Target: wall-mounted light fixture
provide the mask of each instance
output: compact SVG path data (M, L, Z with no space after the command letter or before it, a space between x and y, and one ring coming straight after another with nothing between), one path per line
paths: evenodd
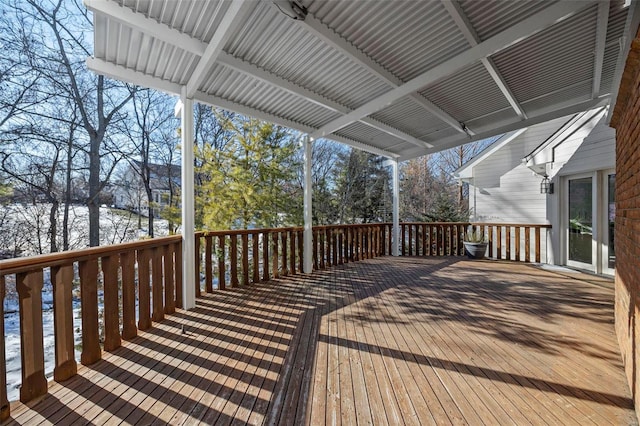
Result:
M553 194L554 190L554 186L553 182L551 182L547 175L544 175L543 179L540 185L540 193L543 194Z

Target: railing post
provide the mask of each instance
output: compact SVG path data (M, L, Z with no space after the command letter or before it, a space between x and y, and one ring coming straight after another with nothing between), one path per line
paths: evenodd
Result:
M121 345L119 326L118 280L119 256L116 254L104 257L101 259L102 265L104 289L104 349L107 351L113 351Z
M20 389L20 401L25 403L46 394L48 389L44 371L43 321L42 316L42 300L41 293L43 285L43 273L40 269L33 272L16 274L16 287L19 298L21 348L22 374L22 385ZM97 328L97 314L95 327Z
M175 274L174 251L174 244L170 244L160 249L164 251L164 296L165 304L164 309L166 314L173 314L175 311ZM207 261L211 262L211 258Z
M77 365L74 354L74 337L72 295L73 277L73 265L66 265L51 268L51 273L54 295L54 321L55 355L54 380L59 382L66 380L76 374L77 370Z
M150 271L148 249L138 250L138 302L138 330L148 330L151 326L151 322L150 317L151 313L150 308Z

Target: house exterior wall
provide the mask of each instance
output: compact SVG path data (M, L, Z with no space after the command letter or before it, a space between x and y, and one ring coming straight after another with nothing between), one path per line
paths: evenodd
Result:
M631 48L627 59L611 124L616 130L617 137L616 156L616 215L615 224L616 246L615 301L615 327L628 380L633 395L636 412L640 414L640 368L640 354L638 350L638 344L640 320L640 257L640 90L640 31L631 44Z

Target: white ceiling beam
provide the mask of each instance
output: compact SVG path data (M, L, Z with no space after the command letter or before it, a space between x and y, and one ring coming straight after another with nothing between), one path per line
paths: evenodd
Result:
M221 52L218 57L218 62L230 68L248 75L261 81L277 87L287 92L320 106L341 114L347 114L351 112L351 109L339 103L324 97L310 90L291 82L268 71L225 52ZM383 132L406 141L419 147L432 147L432 145L419 139L414 136L374 119L367 117L363 117L360 121Z
M561 108L541 111L537 114L529 114L529 118L525 120L518 118L512 119L500 126L484 130L479 128L480 132L471 138L465 138L457 135L450 137L444 138L438 142L436 148L427 150L413 149L406 150L399 156L399 161L403 161L462 145L519 129L524 127L528 127L562 117L591 109L608 105L610 101L610 97L606 96L605 97L583 101Z
M122 24L151 36L166 43L177 46L184 50L197 55L202 56L206 50L207 44L202 42L164 24L158 22L119 4L110 0L84 0L84 5L95 14L99 14L105 16Z
M217 28L189 79L186 85L186 94L188 98L193 97L195 93L207 76L207 75L232 32L244 16L248 11L251 4L251 0L238 0L230 2L227 10L223 18Z
M103 60L90 57L86 59L86 64L89 69L97 74L106 76L110 78L126 82L132 84L153 89L173 95L181 95L182 86L173 82L138 72Z
M479 44L481 41L475 30L468 19L457 0L441 0L441 2L463 34L469 44L473 47ZM489 57L480 59L483 65L507 100L516 114L523 119L527 118L526 114L510 89L502 76L499 72L495 64Z
M333 48L341 52L362 67L395 88L401 86L404 82L345 39L341 37L334 31L309 13L304 20L295 20L301 27ZM417 92L409 95L415 102L441 120L462 133L474 133L470 130L464 131L459 121ZM289 3L284 1L273 2L276 7L289 7Z
M310 136L317 139L324 137L364 117L372 114L382 109L396 101L473 63L507 48L532 35L573 15L583 9L593 4L593 1L571 1L556 3L464 52L451 59L446 61L400 86L359 107L350 113L323 126Z
M308 134L312 133L317 129L278 116L267 113L263 111L230 101L226 99L201 92L197 92L194 96L195 101L217 107L240 114L276 124ZM331 135L325 139L330 139L353 147L358 149L389 158L397 158L398 154L392 153L388 151L347 138L336 135Z
M597 98L600 94L600 88L603 66L604 56L606 45L606 39L610 4L609 1L600 1L598 5L596 35L596 40L594 60L594 68L592 92L592 98Z

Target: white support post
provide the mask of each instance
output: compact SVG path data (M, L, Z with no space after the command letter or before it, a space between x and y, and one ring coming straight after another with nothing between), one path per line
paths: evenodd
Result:
M400 229L399 220L399 165L397 159L392 159L392 175L393 197L392 204L393 202L392 215L393 224L392 229L392 256L399 256Z
M304 229L303 238L304 242L303 263L303 269L304 273L311 273L313 268L313 246L312 213L312 148L313 140L307 135L306 135L303 142L304 146Z
M183 262L183 286L182 290L183 308L187 310L195 308L195 285L197 277L195 275L195 241L194 198L194 142L193 99L186 98L186 88L183 88L181 98L181 143L182 147L181 170L181 199Z

